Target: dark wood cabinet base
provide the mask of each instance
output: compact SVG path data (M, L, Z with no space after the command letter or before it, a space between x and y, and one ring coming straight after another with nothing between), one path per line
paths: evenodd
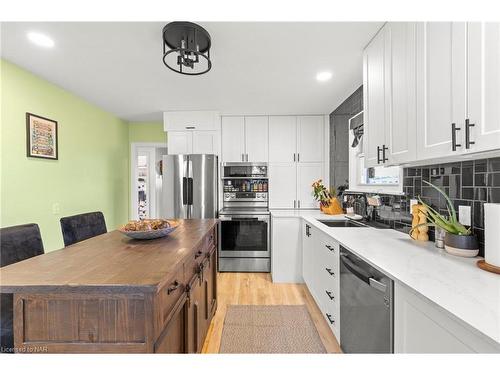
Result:
M115 255L114 264L117 268L129 267L134 270L134 275L118 276L124 279L123 283L99 284L99 280L109 280L104 267L81 277L89 282L59 285L44 285L37 281L31 281L26 285L9 284L9 277L18 279L20 274L9 271L6 278L2 270L2 291L14 292L14 338L15 352L23 353L200 353L217 305L217 221L212 220L207 230L181 232L164 242L157 242L155 249L139 249L138 253L146 258L151 253L151 259L140 258L144 269L134 269L133 264L127 264L127 257L138 256L129 244L136 248L142 246L137 242L125 242L122 236L110 233L82 242L87 242L81 251L92 246L101 246L97 238L102 237L105 243L121 246L119 256ZM59 254L53 255L49 253L36 258L47 257L47 265L65 267L75 264L74 272L78 272L75 259L85 259L81 254ZM16 267L19 272L44 272L43 267L36 267L36 261L28 268ZM158 282L153 285L141 282L141 277L153 278L152 274L156 269ZM44 276L49 280L58 277L45 270ZM171 266L162 262L162 257L172 261ZM170 252L178 251L179 256L173 256ZM154 242L149 242L144 244L151 247ZM61 263L53 262L61 257ZM188 223L192 228L196 223ZM137 284L132 283L137 278Z

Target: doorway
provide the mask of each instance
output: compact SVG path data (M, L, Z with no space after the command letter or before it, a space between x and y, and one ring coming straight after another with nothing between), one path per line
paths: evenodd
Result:
M131 206L130 219L137 220L151 218L156 218L159 213L159 208L161 204L162 172L162 157L167 154L167 148L165 144L161 143L131 143Z

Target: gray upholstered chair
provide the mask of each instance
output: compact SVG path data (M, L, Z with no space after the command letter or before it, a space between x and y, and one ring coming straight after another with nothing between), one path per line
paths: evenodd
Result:
M44 253L43 244L39 228L37 224L28 224L10 227L0 228L0 268ZM2 293L0 304L0 330L1 352L6 353L11 352L14 345L13 338L13 294Z
M92 212L61 218L60 221L64 243L67 246L107 232L104 216L103 216L102 212Z

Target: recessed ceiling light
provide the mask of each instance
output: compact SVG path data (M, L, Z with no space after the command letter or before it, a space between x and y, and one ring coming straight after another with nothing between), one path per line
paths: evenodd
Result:
M53 39L46 35L38 32L28 32L27 37L30 41L38 46L48 48L52 48L55 44Z
M316 75L316 79L321 82L327 81L332 78L332 73L328 71L322 71L324 72L320 72Z

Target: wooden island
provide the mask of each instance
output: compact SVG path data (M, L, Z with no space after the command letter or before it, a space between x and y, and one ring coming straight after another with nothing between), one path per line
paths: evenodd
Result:
M217 305L217 219L212 219L198 220L183 220L178 228L169 236L153 240L139 241L130 239L116 230L52 252L1 268L0 273L0 292L14 294L14 339L16 352L117 353L200 353L209 326Z

